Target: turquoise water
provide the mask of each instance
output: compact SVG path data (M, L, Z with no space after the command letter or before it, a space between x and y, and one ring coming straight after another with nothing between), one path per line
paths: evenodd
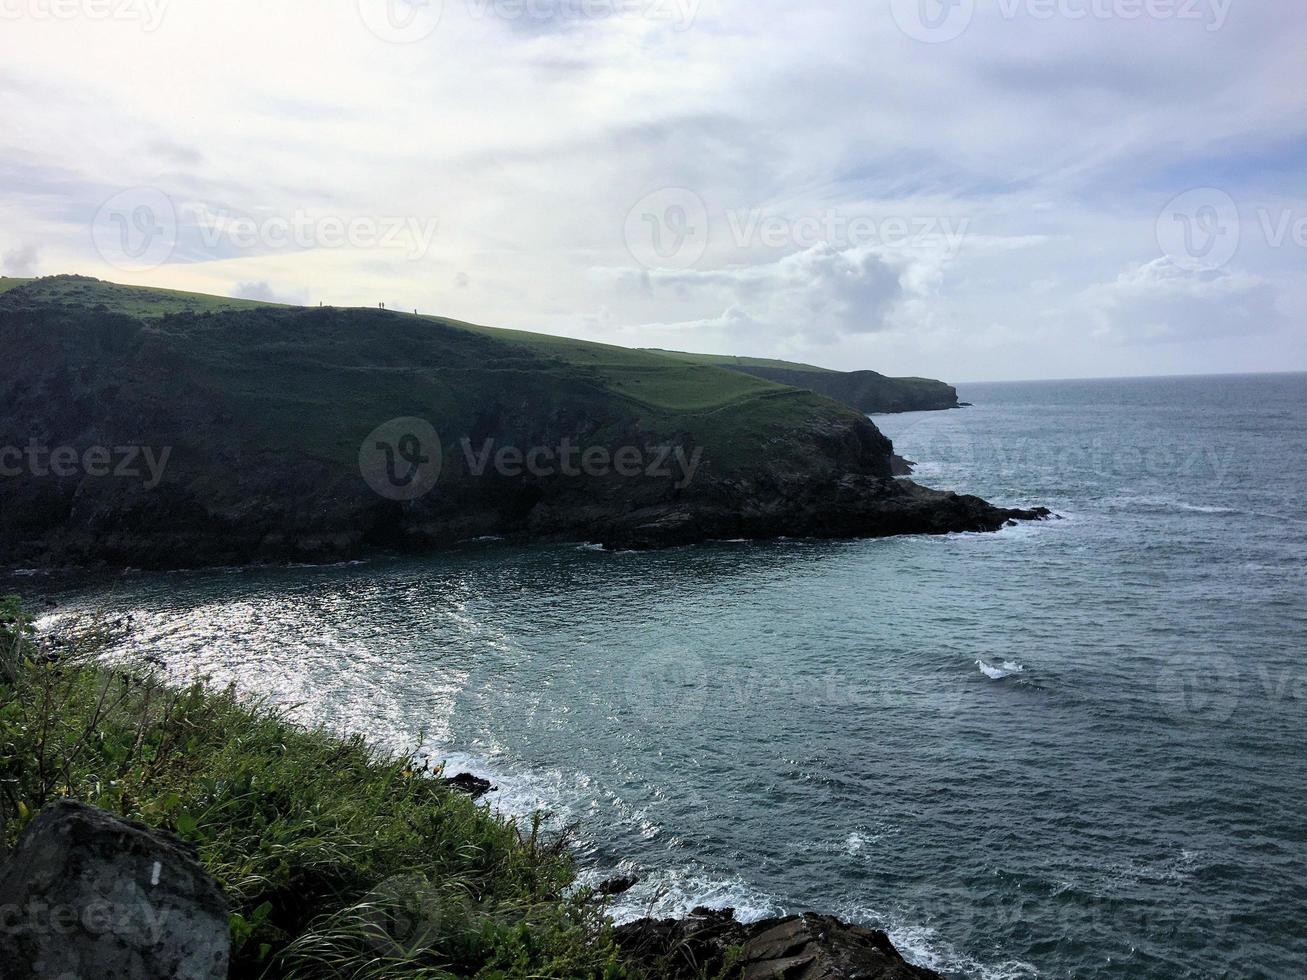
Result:
M1307 582L1306 376L961 386L969 410L876 418L927 484L975 492L1001 503L1052 506L1064 520L981 535L846 542L723 543L651 554L611 554L580 545L522 549L482 542L430 559L379 559L356 565L127 575L109 586L62 595L58 615L98 606L135 612L134 647L159 655L180 675L199 673L277 698L303 716L425 751L496 778L494 805L511 813L546 807L556 825L579 822L582 856L592 879L633 870L645 879L614 908L619 918L729 904L748 917L812 907L885 928L910 958L959 977L1297 977L1307 965Z

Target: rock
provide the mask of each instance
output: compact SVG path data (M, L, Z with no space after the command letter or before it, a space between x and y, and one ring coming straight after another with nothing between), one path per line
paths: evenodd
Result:
M906 963L884 932L846 923L833 917L814 913L771 919L747 925L736 922L733 911L696 908L686 920L642 920L619 927L614 935L628 958L666 980L687 980L704 975L715 976L732 963L727 976L737 980L941 980L933 971Z
M893 476L911 476L918 464L896 453L891 456L891 471Z
M640 883L640 878L636 876L622 876L609 879L599 884L596 890L599 895L606 896L614 896L623 894Z
M474 801L496 789L489 780L477 777L472 774L464 772L442 780L445 786L451 789L469 795Z
M223 980L227 977L230 946L228 907L222 892L181 840L83 804L62 800L45 808L24 831L14 852L0 869L0 970L6 979L53 978L60 980Z

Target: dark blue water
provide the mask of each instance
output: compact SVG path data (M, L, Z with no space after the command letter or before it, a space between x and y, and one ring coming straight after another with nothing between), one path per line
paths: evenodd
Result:
M968 410L877 418L925 482L1013 504L1049 504L1066 519L989 534L832 543L721 544L650 554L610 554L583 547L514 549L482 544L426 560L387 560L343 567L232 570L125 577L112 587L70 595L67 610L105 606L137 611L135 646L161 654L180 673L197 672L273 695L300 714L492 773L500 784L496 806L518 814L542 805L558 823L580 821L582 854L593 877L633 868L645 881L616 908L618 916L685 911L697 903L737 906L746 917L813 907L886 928L911 958L960 977L1293 977L1307 970L1307 512L1306 376L962 386Z

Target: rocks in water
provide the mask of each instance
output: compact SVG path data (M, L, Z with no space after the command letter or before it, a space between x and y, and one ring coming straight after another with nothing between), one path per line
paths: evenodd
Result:
M812 913L765 920L747 925L735 921L733 910L695 909L688 918L677 920L644 919L618 927L614 936L628 958L667 980L690 980L704 975L715 976L730 967L725 976L741 980L941 980L936 972L906 963L884 932L842 922L834 917Z
M891 456L891 474L896 477L907 476L911 476L918 464L896 453Z
M7 980L34 978L76 978L80 980L136 980L173 977L179 980L224 980L228 973L230 938L227 903L217 883L204 871L186 844L173 837L83 804L64 800L46 807L25 830L12 854L0 869L0 964L0 971Z
M464 772L442 780L443 784L451 789L468 795L474 800L479 799L486 794L497 789L490 781L476 776L470 773Z
M623 894L639 884L641 880L638 876L619 876L607 880L597 885L596 893L602 896L615 896Z

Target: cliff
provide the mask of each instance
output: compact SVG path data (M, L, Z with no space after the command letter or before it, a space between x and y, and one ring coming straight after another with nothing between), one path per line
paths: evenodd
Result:
M430 549L489 534L524 540L586 540L627 547L654 547L716 538L839 537L993 529L1040 512L998 509L974 497L937 493L891 477L892 445L866 417L823 396L737 372L651 353L381 310L287 307L120 286L76 277L48 277L0 292L0 479L6 502L0 517L0 562L114 563L150 567L343 558L374 548Z

